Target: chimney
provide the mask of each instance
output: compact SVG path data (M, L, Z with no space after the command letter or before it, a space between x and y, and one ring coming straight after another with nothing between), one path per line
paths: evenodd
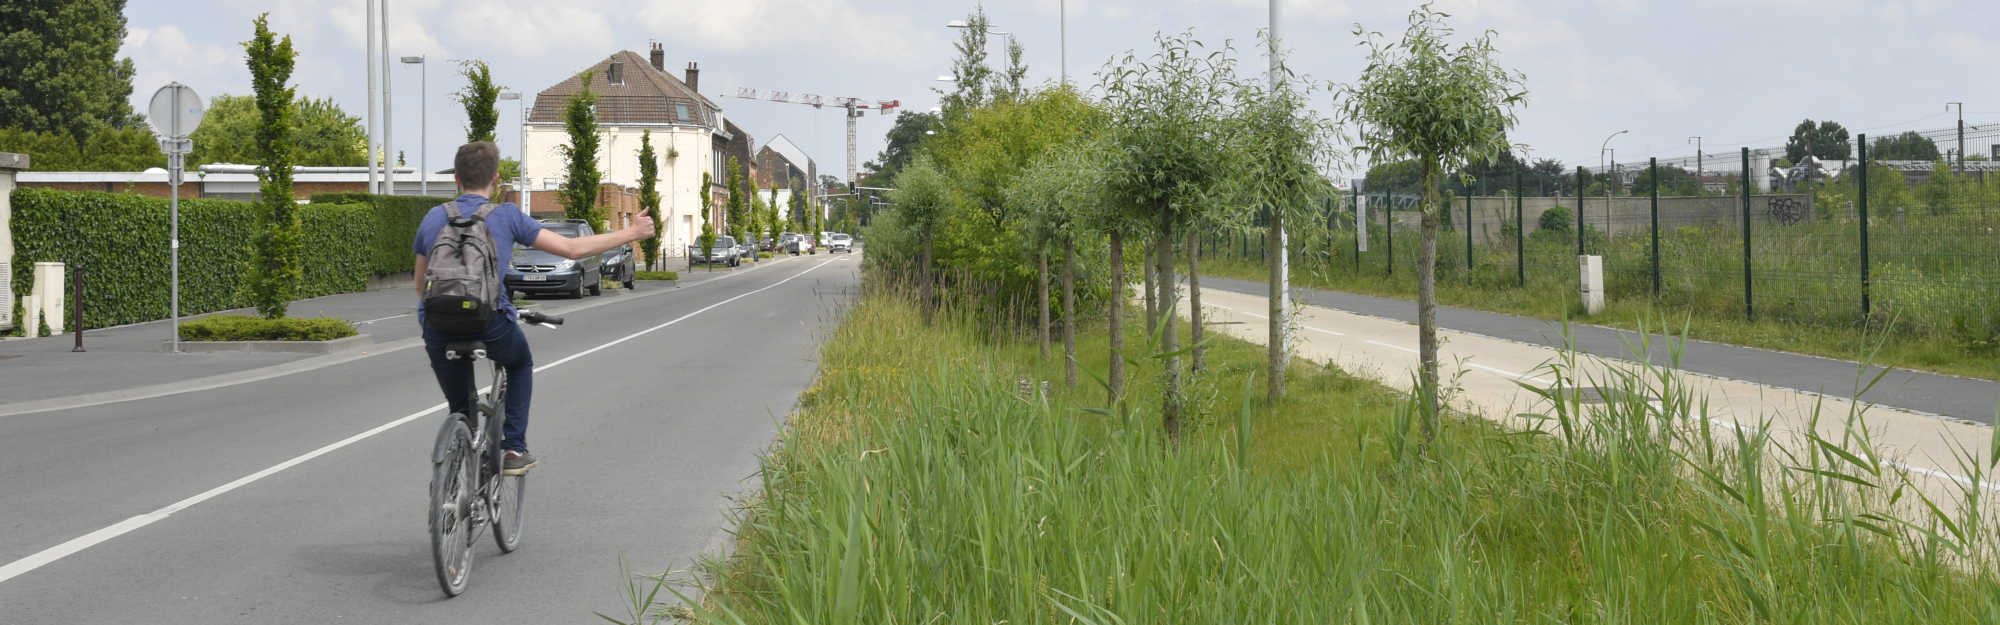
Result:
M665 56L662 44L655 42L651 44L650 63L656 70L664 73L664 62Z
M607 75L607 79L611 85L620 85L624 84L623 75L623 63L619 61L614 61L609 64Z
M699 73L698 65L694 62L690 62L687 67L684 81L691 91L699 93L698 83Z

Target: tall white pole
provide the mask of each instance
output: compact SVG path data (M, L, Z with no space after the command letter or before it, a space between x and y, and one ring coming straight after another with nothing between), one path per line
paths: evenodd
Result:
M171 255L170 284L170 313L173 320L172 324L171 353L180 354L178 342L179 315L178 264L179 255L178 220L178 187L181 183L185 157L176 149L170 153L170 251ZM175 113L167 122L170 126L169 140L177 142L185 134L180 127L181 112L185 110L181 102L182 89L175 87L171 96ZM36 329L30 328L31 335ZM76 331L81 332L82 328L78 327Z
M381 66L382 86L382 113L383 129L382 134L385 189L384 194L395 195L397 191L395 183L396 157L393 142L393 128L391 91L393 86L391 47L389 41L389 22L387 0L379 0L382 4L378 13L381 32L379 57Z
M366 65L367 83L367 141L368 193L381 193L377 175L377 161L379 133L377 118L379 103L377 65L376 55L378 51L376 27L377 23L377 0L364 0L367 10L366 22L367 40Z
M1059 1L1060 70L1061 80L1063 84L1067 84L1066 59L1066 0Z
M427 99L428 95L427 84L427 54L420 59L420 88L422 92L420 99L420 182L420 193L428 198L427 121Z

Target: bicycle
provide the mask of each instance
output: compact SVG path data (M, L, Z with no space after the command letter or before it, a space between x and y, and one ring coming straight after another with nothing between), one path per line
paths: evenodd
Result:
M482 393L476 383L477 367L467 366L468 387L472 389L466 413L453 413L440 430L432 456L434 471L430 487L429 526L438 581L449 598L464 592L472 563L472 546L490 523L493 527L495 540L502 553L510 553L519 547L524 515L527 475L503 475L504 453L500 446L505 419L506 369L489 359L492 382L488 392ZM479 340L449 342L444 353L447 360L486 360L486 346ZM520 320L552 329L563 324L563 318L522 311Z

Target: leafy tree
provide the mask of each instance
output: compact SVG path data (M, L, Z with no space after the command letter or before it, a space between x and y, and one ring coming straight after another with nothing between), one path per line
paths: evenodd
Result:
M1658 168L1660 181L1660 196L1692 196L1701 194L1700 186L1693 172L1676 166L1662 166ZM1634 181L1631 193L1634 196L1649 196L1655 184L1653 177L1652 168L1641 168Z
M1941 152L1934 141L1913 131L1907 131L1899 135L1876 138L1869 151L1869 158L1883 160L1915 160L1934 161L1941 157Z
M944 174L930 157L926 155L917 157L898 177L896 191L891 192L891 198L901 216L921 233L921 255L918 262L920 295L927 322L931 321L934 303L932 298L934 251L933 246L934 230L941 221L951 202L951 192Z
M467 142L493 142L499 114L496 105L499 93L505 88L493 82L489 66L481 59L457 61L460 68L458 75L467 79L467 86L452 94L453 100L462 104L465 108L468 121L467 130Z
M1931 215L1946 215L1956 212L1962 203L1965 185L1960 176L1953 171L1952 166L1947 160L1940 158L1935 161L1930 175L1924 185L1916 189L1916 195Z
M996 99L1010 101L1019 100L1027 94L1027 88L1024 83L1029 68L1022 58L1024 51L1018 40L1010 36L1006 47L1008 67L997 77L995 89Z
M1020 233L1033 250L1045 252L1049 245L1060 245L1062 285L1060 293L1065 384L1072 386L1076 383L1076 256L1078 242L1095 239L1097 218L1106 214L1101 182L1097 173L1105 155L1101 144L1088 137L1080 136L1045 153L1008 188L1008 200L1020 204L1025 217ZM1049 277L1044 267L1040 284L1046 285ZM1044 328L1048 314L1044 303Z
M1101 72L1110 118L1107 137L1113 154L1106 165L1106 180L1113 193L1125 199L1124 214L1152 232L1156 298L1160 311L1172 311L1177 287L1172 252L1178 233L1201 220L1205 211L1228 192L1233 157L1224 141L1233 87L1234 60L1227 49L1205 53L1191 31L1172 37L1156 36L1160 50L1142 62L1131 53ZM1170 437L1178 437L1183 402L1175 314L1163 312L1157 341L1163 367L1162 426Z
M1850 157L1852 147L1849 132L1838 123L1831 121L1814 122L1808 119L1799 124L1786 144L1786 158L1794 163L1802 161L1808 155L1823 159L1843 160Z
M748 217L747 193L744 192L744 178L740 164L735 156L731 156L727 162L727 175L725 181L727 196L725 201L723 219L725 231L741 243L744 239Z
M287 115L290 125L289 140L295 166L360 166L365 164L365 131L358 117L349 115L329 97L320 99L307 98L295 101L291 113ZM231 163L244 164L257 162L257 135L262 119L255 97L223 94L212 98L202 124L190 137L195 148L188 158L190 169L211 163Z
M918 148L939 125L939 117L933 114L903 111L898 114L894 125L886 135L887 143L875 160L863 164L863 179L892 180L910 160ZM879 184L865 184L864 186L883 186Z
M1330 181L1321 173L1334 163L1335 151L1331 141L1331 126L1312 110L1313 81L1295 75L1281 61L1269 86L1253 83L1242 89L1233 133L1238 139L1233 160L1242 164L1246 203L1266 210L1268 248L1277 252L1267 255L1268 269L1269 336L1268 343L1267 400L1274 403L1285 396L1285 367L1290 357L1286 301L1290 242L1288 230L1310 231L1318 223L1319 201L1334 192ZM1270 50L1277 51L1279 42L1267 38Z
M1527 172L1537 183L1534 193L1545 196L1550 194L1567 195L1574 195L1577 190L1575 178L1569 175L1560 159L1536 159ZM1524 181L1523 193L1530 193Z
M717 236L711 219L713 195L705 191L712 187L712 175L708 172L704 172L701 189L705 190L701 195L701 200L702 229L697 238L697 245L702 252L701 256L706 264L712 266L713 251Z
M0 151L30 155L30 166L39 171L107 171L130 172L166 166L166 159L150 131L140 127L120 128L106 128L97 129L80 144L68 134L59 132L42 133L15 128L0 129Z
M1367 171L1363 192L1373 193L1401 191L1406 192L1416 188L1421 182L1421 168L1416 162L1408 160L1372 164Z
M260 119L255 141L261 195L260 212L265 221L255 234L253 244L256 251L250 276L250 290L260 314L267 318L283 318L303 273L301 260L303 229L298 206L292 195L293 164L291 158L291 117L295 93L287 84L293 70L296 54L289 35L278 41L268 27L268 13L255 19L255 36L244 44Z
M579 77L581 84L580 90L565 100L562 116L570 143L557 149L567 162L567 178L565 186L558 193L558 203L565 207L565 218L585 220L598 232L605 231L605 215L598 203L602 173L597 169L598 153L601 141L596 113L597 96L590 88L596 71L585 71ZM711 187L707 184L703 185L704 192Z
M1438 405L1438 345L1436 315L1437 246L1441 226L1437 178L1470 162L1495 159L1508 148L1507 131L1518 122L1514 108L1525 101L1524 75L1499 66L1490 31L1453 50L1445 40L1455 33L1444 21L1445 15L1425 5L1411 12L1402 41L1389 43L1357 26L1355 32L1369 49L1369 69L1356 84L1342 86L1336 102L1344 118L1360 128L1355 153L1373 162L1415 160L1421 170L1422 210L1418 279L1418 310L1420 370L1419 392L1424 404L1424 450L1434 439Z
M133 128L143 125L128 103L133 89L134 66L132 60L115 58L127 35L123 0L10 0L0 4L0 128L18 128L33 132L66 134L75 142L82 145L90 135L103 128Z
M642 132L640 151L638 151L639 169L640 203L647 216L656 224L661 223L660 207L661 197L658 191L659 173L659 160L650 140L650 129ZM641 246L650 268L658 269L662 228L653 236L641 241Z
M941 107L944 118L954 119L973 109L986 105L992 100L988 82L993 79L993 71L986 65L987 51L987 33L991 25L981 6L976 6L974 12L965 19L967 27L960 29L960 39L954 46L958 53L953 62L952 75L955 87L949 92L936 88L932 90L941 96Z
M502 158L499 164L498 173L501 180L507 181L518 180L521 176L521 164L520 160L512 158Z

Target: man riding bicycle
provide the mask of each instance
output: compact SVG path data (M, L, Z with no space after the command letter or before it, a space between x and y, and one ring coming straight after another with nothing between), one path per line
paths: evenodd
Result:
M446 360L445 349L451 341L478 340L485 344L489 358L507 368L508 384L501 448L505 450L504 474L521 475L539 463L524 444L533 387L533 359L526 339L517 322L518 313L504 290L500 292L491 324L483 331L467 335L439 331L424 322L423 298L430 251L450 218L472 216L483 208L498 185L499 151L491 142L473 142L460 147L454 159L455 177L462 193L451 203L432 208L422 221L414 241L416 288L421 300L417 312L431 366L454 414L468 411L470 360ZM649 217L641 216L623 230L586 237L543 236L543 227L514 203L503 203L492 209L482 220L492 239L498 273L505 275L512 250L516 244L533 247L565 258L580 259L604 253L614 247L653 237L656 228ZM447 207L455 207L455 214L447 215Z

